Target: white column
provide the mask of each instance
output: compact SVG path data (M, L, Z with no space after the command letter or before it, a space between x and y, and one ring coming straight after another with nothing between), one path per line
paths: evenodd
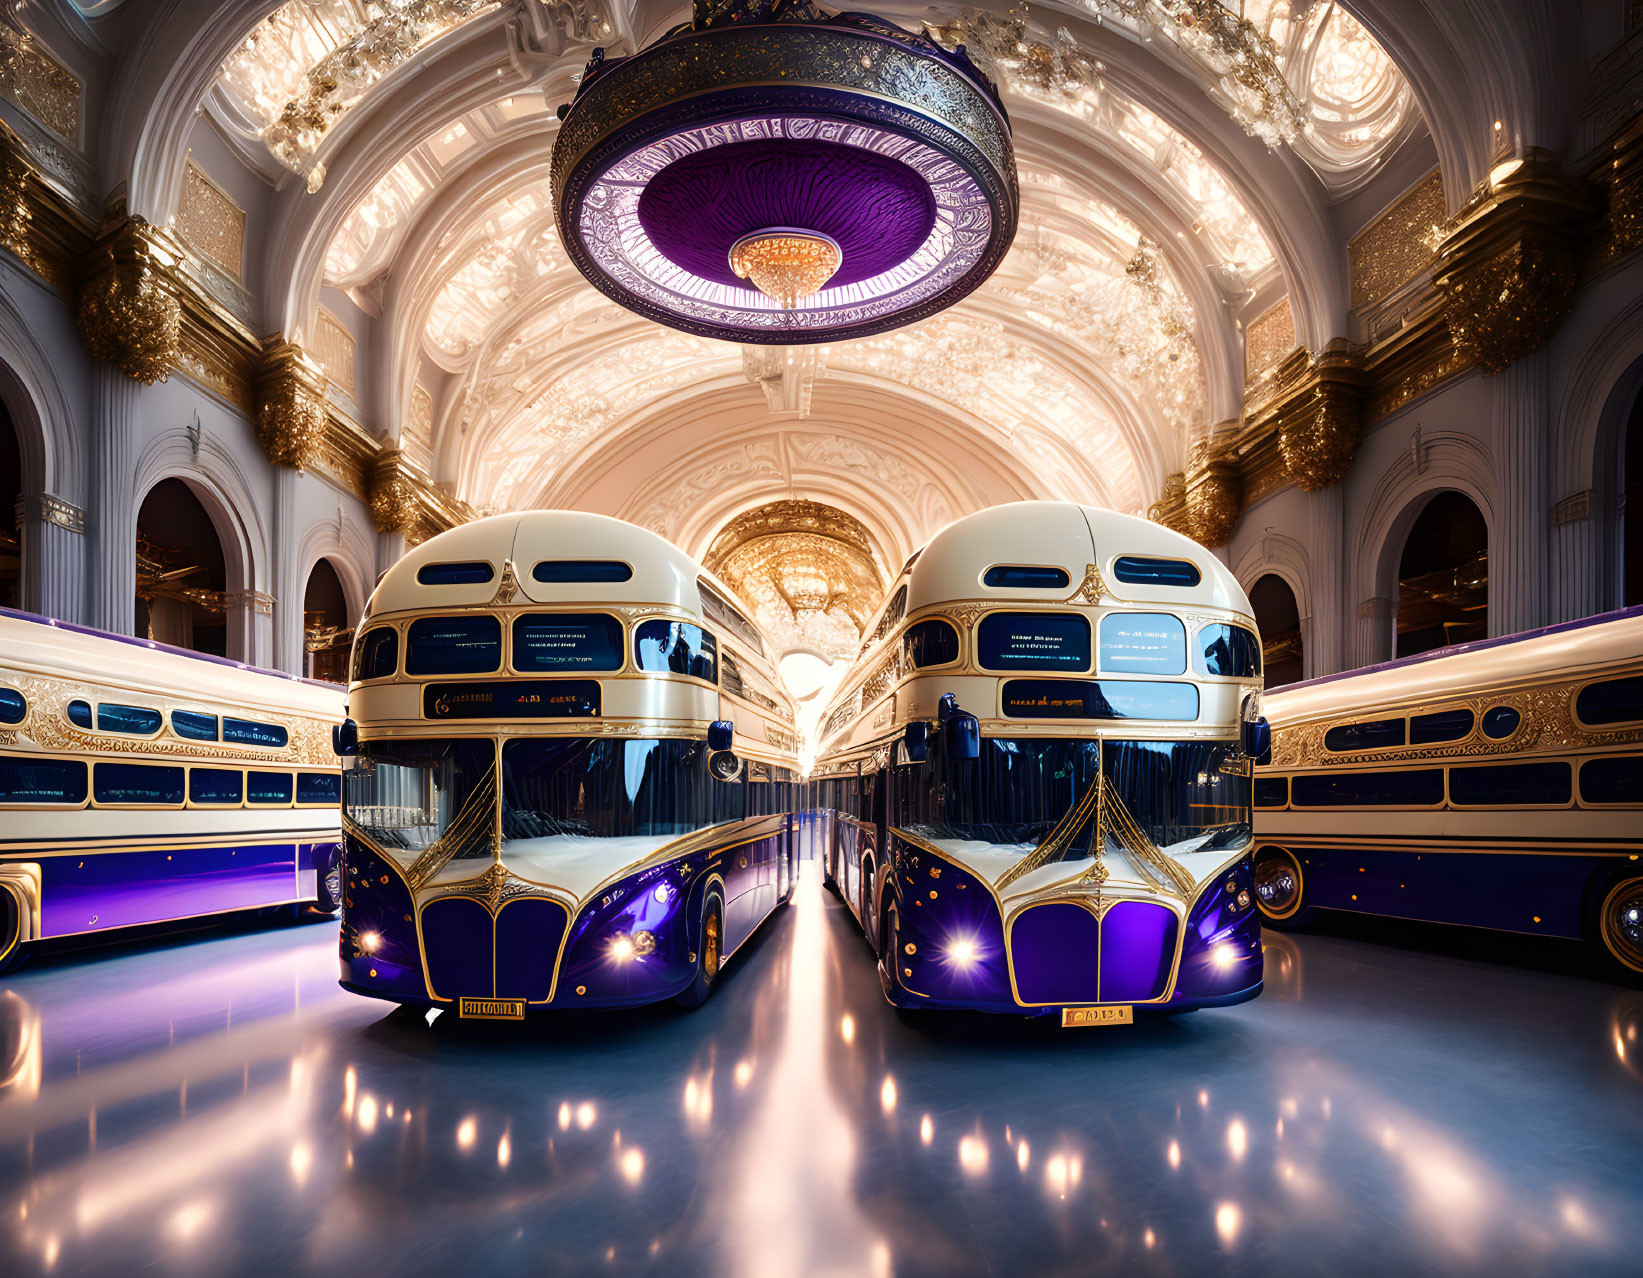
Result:
M1337 484L1308 494L1309 546L1310 579L1307 583L1310 625L1303 625L1303 672L1306 679L1338 672L1348 667L1347 637L1350 632L1345 584L1350 570L1345 550L1344 522L1345 500L1344 484Z
M1619 604L1613 593L1612 548L1603 544L1602 533L1594 508L1595 494L1588 490L1564 498L1553 506L1551 516L1550 588L1551 594L1549 622L1571 620L1592 615Z
M273 667L287 673L302 674L304 667L303 630L303 599L306 583L296 579L299 572L295 508L298 472L288 466L276 465L274 469L274 503L271 530L273 586L278 598L273 615Z
M134 626L136 574L135 529L141 495L132 491L136 464L136 407L142 387L110 363L92 359L90 375L93 447L91 497L87 515L89 537L87 617L91 625L119 634L132 634Z
M86 511L54 495L44 493L21 496L16 503L16 523L21 539L23 571L23 607L29 611L71 622L82 621L86 597Z
M1359 666L1371 665L1391 659L1395 654L1394 640L1396 620L1396 606L1394 600L1378 596L1359 602L1356 608L1356 629L1354 651L1354 665Z
M1495 432L1496 505L1490 539L1488 630L1491 635L1509 634L1547 624L1550 618L1549 546L1550 354L1546 347L1517 360L1493 380Z

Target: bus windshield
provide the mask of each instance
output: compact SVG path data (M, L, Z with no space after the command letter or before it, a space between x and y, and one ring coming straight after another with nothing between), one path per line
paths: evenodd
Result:
M403 740L364 743L344 775L345 815L384 849L420 853L440 841L453 860L490 856L493 842L495 791L495 744L489 739Z
M681 739L618 740L556 737L508 740L502 749L502 837L503 851L548 850L541 841L558 839L639 841L657 846L677 836L744 816L744 786L714 781L707 769L707 750L704 742ZM520 848L527 840L537 845L534 849Z
M928 763L898 767L896 824L931 841L980 843L1024 856L1038 846L1086 796L1100 770L1106 781L1110 817L1117 801L1151 842L1168 852L1235 844L1249 835L1250 780L1248 766L1233 743L984 738L977 760L949 759L938 747ZM1088 857L1096 822L1087 821L1062 851L1062 860ZM1109 842L1116 837L1111 820L1107 822Z

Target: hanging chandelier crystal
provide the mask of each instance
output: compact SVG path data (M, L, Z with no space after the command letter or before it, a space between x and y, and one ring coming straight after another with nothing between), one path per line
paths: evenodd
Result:
M729 266L738 277L750 280L760 291L788 310L818 293L837 272L842 263L842 252L837 242L828 236L795 228L774 228L745 235L733 245L728 256Z
M579 270L606 295L636 313L687 332L746 343L801 345L881 332L931 316L969 293L995 270L1016 232L1019 197L1009 124L996 89L965 55L867 14L830 14L803 0L698 0L691 23L677 27L631 57L609 58L596 49L571 104L563 107L552 159L552 181L561 243Z

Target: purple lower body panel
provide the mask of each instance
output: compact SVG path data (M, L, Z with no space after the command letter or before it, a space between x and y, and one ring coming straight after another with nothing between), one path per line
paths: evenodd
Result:
M1164 996L1174 961L1178 923L1175 913L1166 906L1125 900L1112 906L1102 919L1101 942L1100 1000L1104 1002L1130 1003L1150 1001Z
M253 908L295 900L298 896L298 856L302 845L287 842L211 848L186 847L135 852L91 852L40 857L42 874L41 935L54 937Z

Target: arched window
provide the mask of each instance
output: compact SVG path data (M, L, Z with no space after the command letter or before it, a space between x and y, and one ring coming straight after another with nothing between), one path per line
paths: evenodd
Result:
M1488 597L1487 524L1479 508L1462 493L1447 491L1436 494L1421 512L1408 535L1400 558L1396 656L1402 657L1486 637Z
M15 511L22 489L21 454L13 424L4 404L0 402L0 606L17 607L21 606L21 586L22 564L20 537Z
M1625 606L1643 603L1643 391L1639 392L1632 404L1622 444L1621 472L1622 480L1621 514L1622 602Z
M303 610L305 659L304 672L308 677L340 684L348 682L347 664L353 636L344 590L339 576L328 560L321 559L314 566L305 588Z
M1303 645L1297 601L1293 591L1283 578L1270 573L1258 579L1250 589L1249 596L1262 641L1265 687L1270 689L1298 681L1303 677Z
M161 481L145 496L138 515L136 550L137 564L136 634L213 655L227 655L227 615L229 606L224 555L215 526L203 505L184 481L172 478Z

